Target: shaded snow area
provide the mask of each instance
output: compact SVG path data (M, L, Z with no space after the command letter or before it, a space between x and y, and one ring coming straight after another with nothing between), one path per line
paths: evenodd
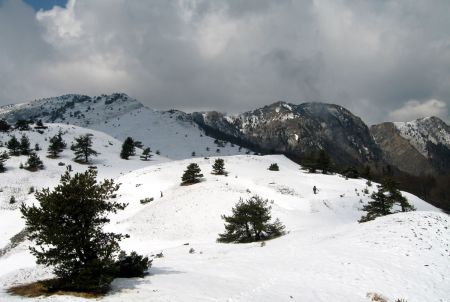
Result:
M95 132L98 149L112 139L113 146L99 150L103 154L96 160L102 176L112 176L122 185L118 193L119 200L130 204L126 209L113 216L107 229L130 234L130 238L121 242L122 249L133 250L148 256L163 252L164 258L155 258L149 275L142 279L116 279L112 285L112 291L101 301L316 301L320 302L343 301L348 302L371 301L367 295L376 292L392 302L399 298L412 302L447 302L450 295L450 235L450 217L408 192L404 194L419 211L389 215L364 224L356 223L364 213L360 210L377 185L368 188L369 194L364 194L367 182L363 179L346 179L338 175L308 174L282 155L261 156L247 155L223 157L228 176L211 175L211 167L215 158L200 158L166 162L163 157L146 164L135 159L123 163L118 158L119 144L108 136ZM229 214L240 197L247 198L255 194L272 200L272 217L282 220L289 234L266 242L264 247L260 243L238 244L220 244L215 241L219 233L224 230L221 214ZM0 301L23 301L18 297L9 296L4 290L9 286L51 277L51 270L36 265L27 248L30 242L25 242L0 257ZM15 186L23 190L32 184L37 187L55 184L63 168L50 165L46 159L47 170L33 174L11 167L7 173L0 175L3 186L8 179L14 179ZM2 243L23 226L16 209L7 207L6 195L2 195L2 209ZM204 175L202 182L191 186L180 186L181 176L187 165L192 162L198 163ZM24 300L79 301L84 299L65 296L55 296L47 298L28 298ZM268 170L270 163L277 163L281 169L277 172ZM153 196L153 201L143 205L138 200ZM65 151L64 160L70 161L71 151ZM24 194L24 202L32 202L33 198ZM84 168L71 163L77 171ZM320 191L313 195L314 184ZM6 166L18 166L10 160ZM84 129L73 127L71 131L76 132ZM129 170L135 170L123 175L119 174Z

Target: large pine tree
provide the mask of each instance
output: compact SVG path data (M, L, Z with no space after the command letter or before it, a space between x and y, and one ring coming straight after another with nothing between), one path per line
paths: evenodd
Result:
M86 135L82 135L77 138L75 138L75 142L71 145L71 150L74 151L75 157L75 161L79 161L85 163L89 163L89 157L98 155L98 152L92 149L92 140L91 135L87 134Z
M122 146L122 151L121 149L120 157L123 159L129 159L129 157L135 154L135 144L134 140L130 137L127 137L124 142Z
M119 187L112 179L97 183L96 179L97 173L93 170L89 170L83 173L78 173L73 176L67 171L61 178L60 184L51 191L47 188L35 194L40 206L22 204L21 209L22 214L26 221L26 226L28 233L28 238L37 244L29 248L37 259L37 263L54 267L54 273L60 279L52 285L60 289L66 289L80 291L105 291L116 274L116 269L114 259L119 251L119 242L125 235L104 231L103 226L109 222L109 214L125 209L126 205L113 200Z
M241 198L234 208L232 208L232 216L226 216L224 214L221 218L225 220L225 232L219 235L218 242L231 243L229 242L241 243L257 241L271 239L283 235L285 228L277 218L272 224L271 219L271 208L268 204L268 199L267 201L256 195L245 201Z
M200 167L196 163L192 163L187 166L187 168L182 177L182 185L186 185L198 183L203 176L204 175L200 173L201 171Z

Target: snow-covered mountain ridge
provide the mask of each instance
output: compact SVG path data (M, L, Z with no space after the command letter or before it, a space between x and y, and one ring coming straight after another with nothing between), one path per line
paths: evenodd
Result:
M421 153L426 157L430 157L428 148L428 144L432 143L436 145L441 144L450 149L450 126L437 117L427 117L408 122L395 122L394 124L402 136L406 139Z
M193 119L207 130L212 130L246 143L256 146L267 152L278 152L300 157L324 149L328 152L337 166L356 165L366 164L368 162L379 162L381 153L369 132L368 128L362 120L343 107L338 105L321 103L305 103L298 105L281 102L277 102L268 106L236 115L226 115L215 112L192 113Z
M191 119L188 114L176 110L162 111L157 111L146 107L136 100L124 94L117 93L109 95L103 95L94 97L70 94L58 97L43 99L17 105L11 105L0 107L0 117L10 122L14 122L21 119L43 120L43 122L71 124L104 132L121 141L130 136L148 146L154 151L158 151L163 155L172 159L180 159L195 156L208 156L217 154L230 155L242 153L247 151L220 141L218 145L213 138L206 136L202 130Z

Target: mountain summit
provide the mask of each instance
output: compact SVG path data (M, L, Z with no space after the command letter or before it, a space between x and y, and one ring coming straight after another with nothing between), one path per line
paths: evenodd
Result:
M327 151L338 166L362 164L381 160L381 152L370 134L369 129L362 120L343 107L338 105L322 103L305 103L298 105L282 102L277 102L261 108L236 115L226 115L213 111L192 114L194 120L207 131L214 131L223 135L236 138L240 141L257 147L265 151L283 153L297 157L309 154L323 149Z

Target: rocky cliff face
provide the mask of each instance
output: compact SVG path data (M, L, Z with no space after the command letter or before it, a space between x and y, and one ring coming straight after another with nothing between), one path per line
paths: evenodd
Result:
M440 119L436 117L428 117L419 119L409 122L384 123L372 126L370 130L376 141L379 145L387 162L406 172L416 175L427 174L450 174L450 127Z
M215 112L192 113L193 119L202 127L230 137L234 137L269 152L278 152L300 156L323 149L327 151L338 166L365 164L369 162L377 162L381 160L381 152L371 136L368 128L362 120L343 107L337 105L321 103L305 103L298 105L289 104L284 102L278 102L268 106L241 114L229 116Z

